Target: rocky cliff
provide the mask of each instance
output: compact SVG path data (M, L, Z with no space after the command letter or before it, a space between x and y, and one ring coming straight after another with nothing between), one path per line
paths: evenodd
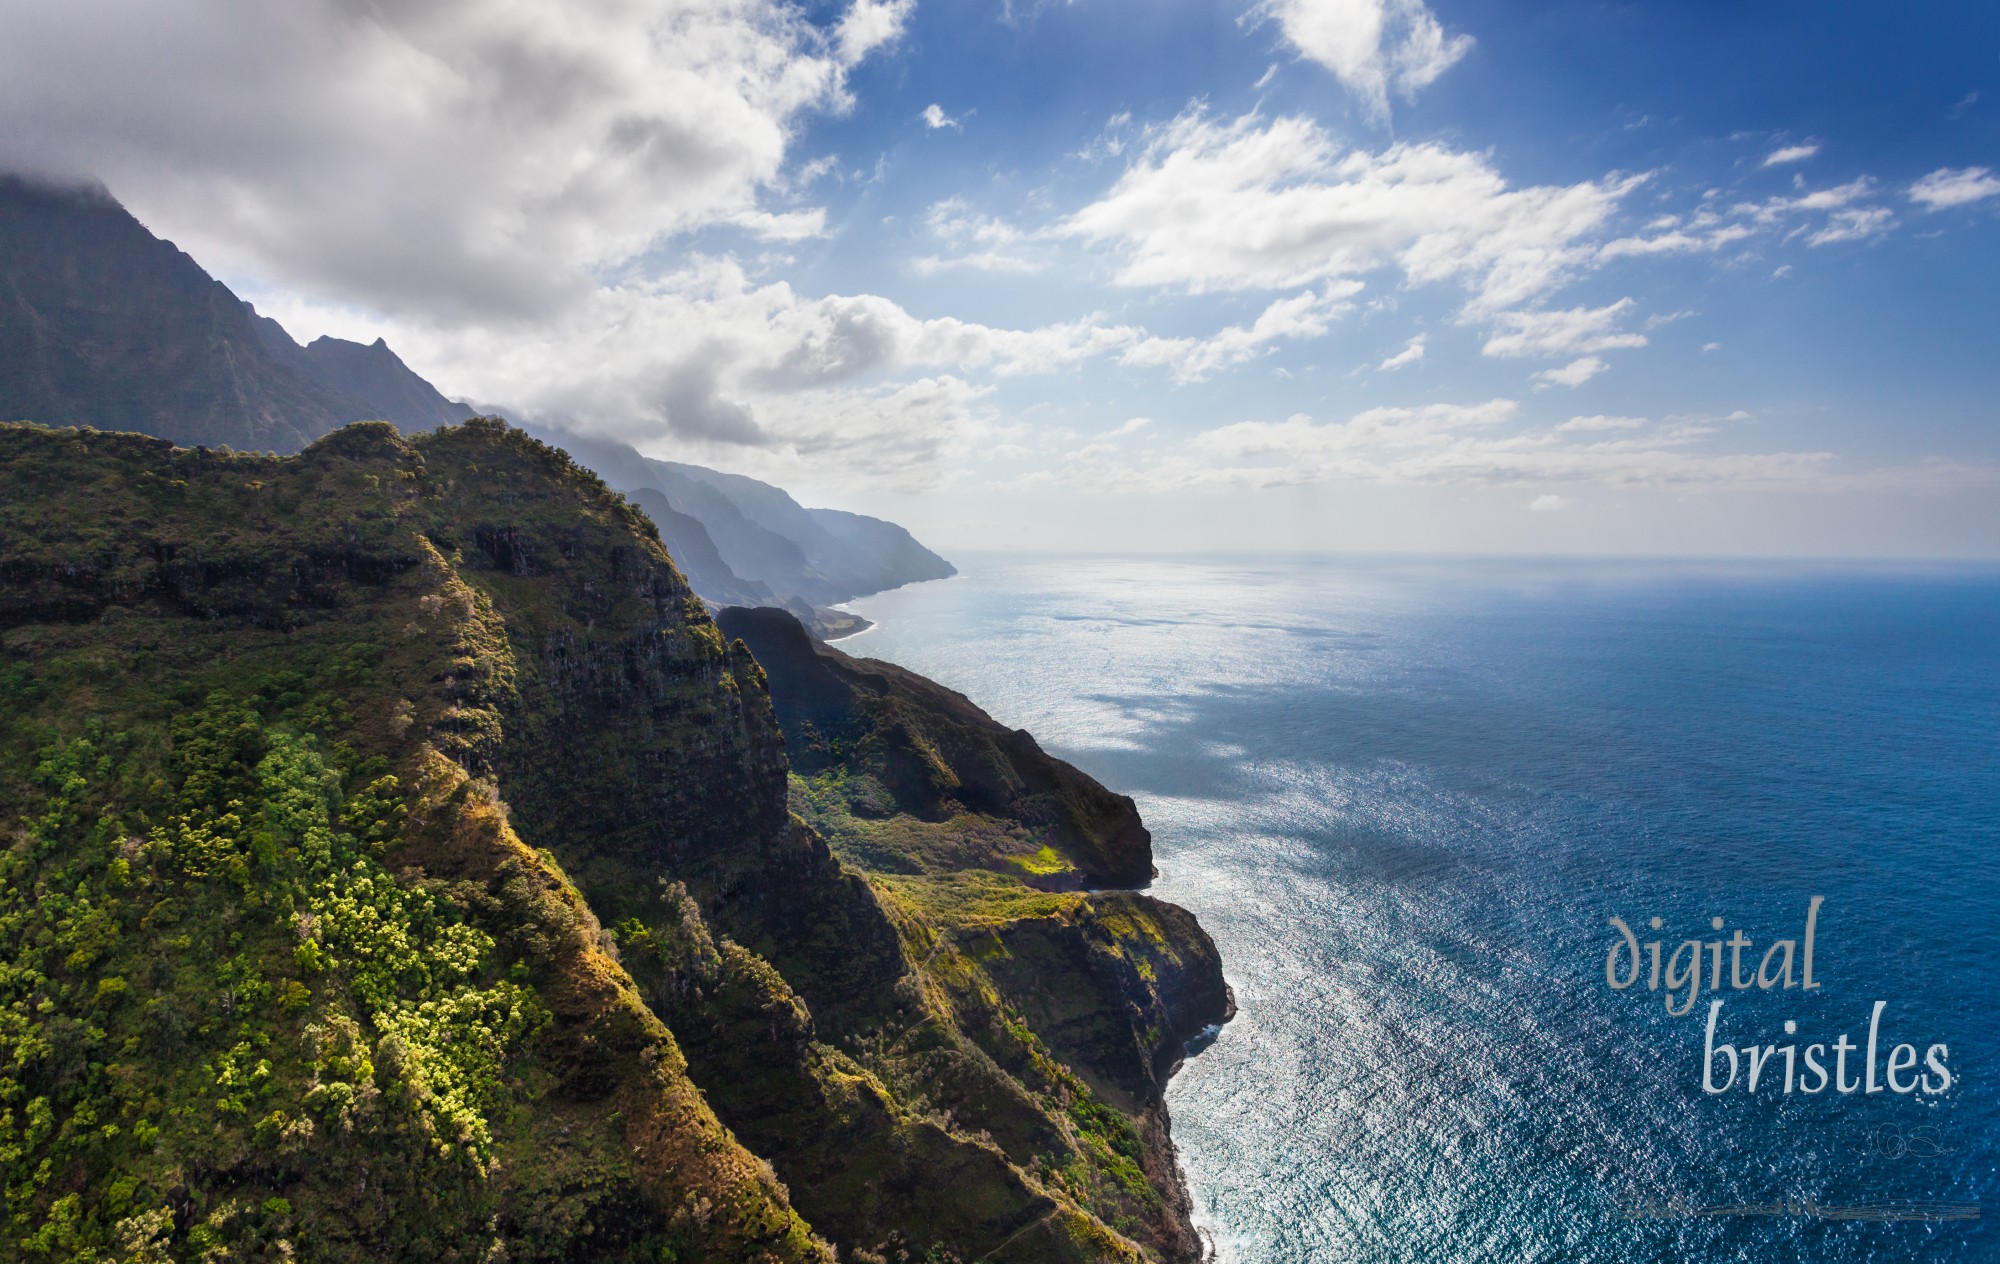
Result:
M493 421L477 421L406 439L384 424L348 426L289 458L185 450L142 436L10 424L0 438L0 812L14 841L0 862L0 1126L9 1254L139 1259L1188 1260L1197 1256L1157 1090L1185 1038L1228 1009L1213 945L1184 911L1106 884L1144 879L1151 848L1131 806L920 677L829 653L760 615L727 640L676 569L647 517L563 454Z

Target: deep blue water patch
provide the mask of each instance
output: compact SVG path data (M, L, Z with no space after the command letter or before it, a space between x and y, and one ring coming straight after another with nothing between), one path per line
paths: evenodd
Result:
M1170 558L972 559L961 578L877 596L857 606L881 627L844 645L933 675L1139 801L1157 840L1160 894L1196 910L1222 948L1242 1014L1175 1079L1168 1096L1203 1227L1228 1261L1979 1260L2000 1257L1988 1219L2000 1149L1993 981L2000 953L2000 573L1988 570L1742 564ZM1816 894L1816 990L1702 989L1686 1015L1668 1014L1661 992L1607 987L1604 962L1619 915L1645 940L1713 942L1743 928L1752 965L1776 938L1798 939ZM1875 1001L1883 1001L1877 1076L1894 1044L1948 1046L1949 1092L1805 1093L1804 1046L1866 1038ZM1715 998L1721 1042L1794 1049L1795 1092L1782 1093L1782 1052L1765 1058L1759 1091L1703 1092L1704 1017ZM1979 1204L1979 1220L1840 1220L1841 1209Z

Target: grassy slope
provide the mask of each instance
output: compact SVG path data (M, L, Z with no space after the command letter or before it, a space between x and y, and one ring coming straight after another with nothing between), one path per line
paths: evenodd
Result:
M1123 896L1054 895L1067 904L971 927L973 901L908 884L970 881L903 858L873 873L787 811L787 763L759 666L717 634L640 515L556 452L490 423L402 439L384 425L351 426L289 460L179 450L136 436L0 427L8 474L0 510L0 815L12 832L0 921L0 1145L9 1202L0 1238L51 1259L273 1254L281 1241L305 1258L535 1258L757 1259L880 1258L1075 1260L1185 1255L1155 1094L1098 1046L1146 1040L1148 994L1096 959L1128 960L1131 979L1206 937Z
M730 1140L690 1081L671 1034L643 1005L562 871L510 828L492 782L471 775L490 763L513 670L499 616L428 540L436 509L419 456L384 427L349 429L290 461L181 451L136 436L7 427L0 625L5 627L4 815L8 822L0 1104L9 1216L0 1233L19 1255L54 1259L251 1257L486 1259L500 1241L508 1258L826 1259L762 1163Z
M857 1031L885 1078L928 1101L948 1103L960 1126L992 1135L1018 1165L1165 1258L1199 1254L1171 1146L1160 1088L1187 1039L1231 1010L1213 944L1185 910L1108 885L1146 880L1152 872L1150 840L1131 801L1043 753L1028 734L1004 728L961 696L892 664L857 659L808 640L784 612L727 610L719 617L725 630L743 635L769 673L794 771L792 801L843 861L866 876L904 941L929 1018L952 1039L882 1042L891 1025Z

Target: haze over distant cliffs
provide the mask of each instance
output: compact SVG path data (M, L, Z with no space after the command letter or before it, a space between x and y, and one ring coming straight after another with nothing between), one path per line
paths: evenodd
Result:
M781 489L759 481L683 463L650 459L628 445L550 427L529 425L530 433L566 451L652 513L671 554L687 567L696 592L717 605L782 605L822 635L856 630L865 623L825 607L907 583L953 576L957 569L892 522L837 510L805 508ZM668 517L653 512L661 505L673 511Z
M155 237L101 186L55 187L0 173L0 418L144 433L186 445L294 453L337 427L358 420L389 420L408 432L464 421L479 410L446 396L410 368L381 340L367 344L323 336L302 347L277 321L260 315L170 242ZM827 606L906 583L949 576L956 570L893 523L841 511L805 508L779 488L742 476L645 457L627 445L544 426L529 429L570 452L647 511L698 595L714 605L782 605L824 636L866 625Z

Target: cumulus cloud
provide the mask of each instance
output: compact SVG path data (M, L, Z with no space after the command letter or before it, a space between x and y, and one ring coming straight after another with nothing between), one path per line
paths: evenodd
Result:
M848 67L856 65L874 51L898 39L915 7L915 0L855 0L841 16L835 29L833 46L842 65Z
M1907 196L1930 212L1977 202L2000 195L2000 179L1996 179L1988 168L1974 167L1959 169L1942 168L1927 175L1910 186Z
M760 194L778 181L796 123L805 112L845 108L847 71L900 33L914 0L854 0L827 30L778 0L519 0L499 5L469 0L383 5L321 0L265 5L125 0L3 1L6 40L0 43L0 113L19 124L0 131L0 166L48 175L101 177L150 225L224 273L257 276L379 312L464 319L539 318L589 294L593 270L627 260L669 234L729 221L781 238L819 230L811 212L760 220Z
M987 434L979 403L992 387L968 380L971 373L998 378L1060 371L1093 357L1111 355L1143 339L1143 331L1093 318L1028 329L1006 329L945 317L924 319L875 294L806 297L782 282L755 283L733 259L699 259L662 278L608 285L542 323L531 339L503 326L406 322L397 328L406 356L430 366L439 385L458 396L503 402L521 414L644 443L668 436L687 459L712 461L778 476L808 468L822 480L834 469L855 485L910 490L933 486L949 475L943 464Z
M1286 38L1303 56L1329 69L1376 120L1387 119L1391 90L1407 98L1434 81L1474 46L1469 35L1448 35L1423 0L1271 0L1262 11L1277 21Z
M1574 502L1571 498L1553 493L1546 493L1531 500L1527 507L1530 511L1543 513L1559 511L1573 506Z
M1821 147L1816 141L1795 145L1782 147L1771 152L1762 161L1761 166L1768 167L1791 164L1805 161L1815 156L1820 152Z
M1295 115L1267 120L1254 113L1223 123L1195 108L1153 131L1143 150L1107 194L1056 225L1054 234L1112 246L1126 256L1116 278L1125 285L1180 286L1191 292L1290 288L1397 267L1413 282L1456 281L1470 289L1473 308L1488 312L1521 303L1556 287L1594 257L1590 242L1638 178L1614 178L1568 186L1511 187L1484 157L1432 144L1399 144L1379 153L1342 149L1315 121Z
M1128 365L1168 367L1177 382L1199 381L1224 368L1249 361L1279 341L1316 338L1326 333L1333 321L1351 309L1348 299L1362 288L1361 282L1332 282L1317 293L1310 291L1271 303L1250 326L1230 326L1206 338L1145 338L1122 352L1121 362Z
M1381 371L1392 371L1421 360L1425 354L1426 349L1427 335L1418 333L1402 350L1384 360L1376 367Z
M932 130L961 127L961 121L947 115L939 104L931 103L925 107L920 116L928 128Z

